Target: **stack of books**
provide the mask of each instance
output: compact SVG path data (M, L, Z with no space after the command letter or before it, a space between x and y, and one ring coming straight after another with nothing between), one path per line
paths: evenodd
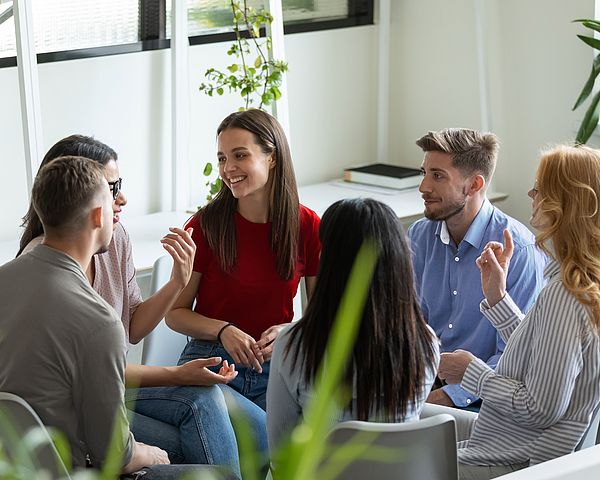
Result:
M422 179L421 171L417 169L381 163L377 163L364 166L344 169L344 180L348 182L358 183L396 189L406 189L418 187Z

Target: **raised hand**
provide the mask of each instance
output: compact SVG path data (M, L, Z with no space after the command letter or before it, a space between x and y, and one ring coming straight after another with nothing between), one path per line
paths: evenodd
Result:
M485 247L480 256L477 258L476 263L481 273L482 290L490 307L495 305L506 295L506 279L510 262L514 251L514 247L512 237L507 228L503 231L504 240L504 244L497 242L489 242Z
M227 384L236 377L238 373L235 369L235 364L229 365L226 359L217 374L207 368L218 365L222 362L221 357L212 357L205 359L198 359L192 360L182 365L175 367L178 384L183 385L190 385L209 386L217 384Z
M269 361L272 355L274 342L277 337L282 329L289 324L278 324L270 327L262 333L260 338L258 342L254 345L254 351L256 355L260 354L265 361Z
M232 357L236 364L252 368L259 373L262 373L262 365L264 358L260 352L255 352L255 339L238 328L232 325L222 331L220 338L222 344L225 349Z
M175 227L170 227L170 232L161 239L161 242L166 251L170 254L173 259L173 266L171 275L171 279L176 281L182 290L189 282L193 269L193 264L196 250L196 246L191 236L193 229L189 228L185 230Z

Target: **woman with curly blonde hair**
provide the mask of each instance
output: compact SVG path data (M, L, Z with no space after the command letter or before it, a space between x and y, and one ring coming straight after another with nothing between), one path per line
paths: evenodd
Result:
M512 236L505 230L504 244L490 242L478 259L485 298L480 309L506 342L506 348L495 371L466 351L443 354L438 375L449 383L459 383L466 389L484 398L480 414L470 419L471 432L465 443L459 445L460 479L488 479L573 452L584 437L600 398L600 151L587 147L561 145L543 153L534 186L528 193L533 201L531 223L538 231L535 243L550 257L545 272L547 283L529 313L525 317L506 292L506 275L513 251Z

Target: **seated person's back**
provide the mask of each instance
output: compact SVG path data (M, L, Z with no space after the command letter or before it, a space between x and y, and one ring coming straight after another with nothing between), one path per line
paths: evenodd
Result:
M130 442L125 413L121 400L124 390L120 377L125 363L125 338L120 320L114 311L94 292L77 262L64 253L44 245L39 245L31 252L0 268L0 390L18 394L29 402L45 424L55 427L66 434L72 449L72 462L75 467L84 467L86 454L90 454L94 465L102 462L112 431L112 419L116 416L122 422L123 434L115 438Z
M439 357L437 339L422 317L414 289L409 247L399 220L388 206L371 199L349 199L334 203L323 215L319 232L322 248L316 287L303 318L282 332L275 344L267 394L267 427L271 451L283 443L299 421L313 394L313 386L319 367L325 363L325 351L355 258L363 242L372 241L378 252L378 258L359 324L357 337L349 358L344 382L352 393L352 399L338 411L338 420L408 421L417 419L433 382Z

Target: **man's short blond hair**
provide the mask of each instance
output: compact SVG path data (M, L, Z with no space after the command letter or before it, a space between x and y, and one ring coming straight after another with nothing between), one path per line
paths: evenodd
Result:
M425 152L436 151L451 154L454 166L460 170L466 175L470 175L474 173L480 173L488 183L494 173L499 147L499 141L493 133L484 133L469 129L461 128L450 128L438 131L430 131L415 142Z

